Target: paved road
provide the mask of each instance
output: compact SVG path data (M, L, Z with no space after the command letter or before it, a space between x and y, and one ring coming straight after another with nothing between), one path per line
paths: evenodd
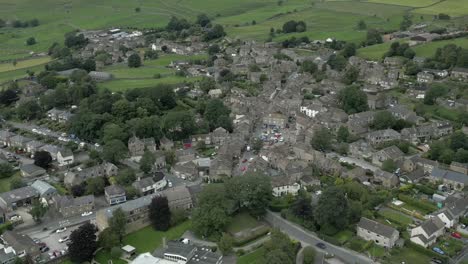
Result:
M342 162L358 166L364 169L367 169L373 172L374 172L379 169L379 168L366 161L359 159L351 157L341 157L340 156L339 161Z
M278 214L268 211L264 219L272 225L272 226L280 228L284 232L288 234L291 237L299 241L304 244L313 245L319 242L323 243L327 245L326 252L333 254L347 263L352 264L369 264L378 263L365 256L356 252L343 248L333 245L322 240L315 235L311 232L307 231L301 227L284 219Z

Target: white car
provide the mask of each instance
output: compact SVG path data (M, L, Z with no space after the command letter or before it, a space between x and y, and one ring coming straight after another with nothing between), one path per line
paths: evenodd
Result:
M61 238L57 241L60 243L61 243L65 242L69 240L69 238L70 237L66 236Z
M66 227L64 227L62 228L58 229L57 228L56 233L61 233L66 231L67 230Z
M88 216L92 214L94 212L89 211L91 212L85 212L80 215L82 216Z
M172 188L171 187L173 186L172 183L173 182L168 181L168 187Z

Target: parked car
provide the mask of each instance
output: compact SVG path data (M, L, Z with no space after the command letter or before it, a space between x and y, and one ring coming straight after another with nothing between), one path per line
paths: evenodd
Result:
M83 216L88 216L92 214L94 212L90 211L88 212L84 212L80 215Z
M61 233L66 231L67 230L66 227L64 227L62 228L58 229L57 228L56 233Z
M67 236L65 236L63 237L58 240L60 242L58 243L62 243L65 242L69 240L69 237Z
M432 258L431 261L431 263L438 264L443 264L443 261L439 259L435 258Z
M441 255L445 255L445 252L439 248L437 247L433 247L433 249L432 250L437 253Z
M320 242L316 244L316 248L317 247L321 249L326 249L326 245L323 243Z
M451 236L455 238L460 239L462 238L461 234L456 232L453 232L452 234L451 232Z
M247 159L243 159L242 162L243 163L247 162L248 160Z
M46 246L41 248L40 247L40 251L43 253L44 253L50 250L50 248Z

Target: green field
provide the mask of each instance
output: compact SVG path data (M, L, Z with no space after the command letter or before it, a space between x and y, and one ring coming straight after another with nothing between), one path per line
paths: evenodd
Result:
M393 264L401 264L402 262L414 264L426 264L430 262L431 258L431 257L425 254L419 252L413 249L408 247L405 247L401 249L394 249L392 252L391 257L382 262L384 263Z
M266 250L262 247L260 247L252 252L242 256L238 258L237 263L238 264L258 264L263 263L263 258L265 251Z
M25 60L19 60L16 65L12 65L14 64L10 62L8 63L4 63L0 64L0 73L5 72L18 70L26 68L34 67L35 66L44 64L50 61L51 59L50 57L46 56L42 57L38 57Z
M259 226L259 222L254 218L247 213L243 212L236 215L231 221L231 222L227 228L227 231L232 234L245 230L254 228L258 226Z
M162 240L164 236L168 240L172 240L180 238L190 227L192 222L186 221L172 228L165 232L157 231L151 226L146 227L130 234L124 237L123 242L125 244L131 245L136 248L138 253L151 252L162 245Z
M425 7L433 4L438 2L438 0L367 0L370 2L376 3L380 3L394 5L406 6L413 7Z
M445 1L441 1L437 4L423 8L416 9L412 12L422 14L429 14L436 15L440 13L442 13L450 15L455 17L459 16L463 16L467 14L468 14L468 0L443 0ZM411 0L410 2L411 2L415 0Z

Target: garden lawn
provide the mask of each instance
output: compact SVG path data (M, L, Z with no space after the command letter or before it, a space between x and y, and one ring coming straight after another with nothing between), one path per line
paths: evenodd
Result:
M99 251L98 251L94 259L95 260L101 264L107 264L109 260L112 260L112 263L115 264L126 264L127 262L123 260L119 259L111 258L110 252L109 251L101 250Z
M137 253L152 252L157 248L161 246L163 237L167 240L172 240L180 238L191 226L191 221L186 221L174 227L165 232L157 231L151 226L148 226L132 233L131 233L124 237L123 243L130 245L136 248Z
M463 243L461 240L450 237L448 237L440 240L437 245L440 248L447 254L451 257L455 256L455 255L463 249Z
M232 221L231 222L227 228L227 231L232 234L234 234L241 231L254 228L258 226L259 226L259 222L254 218L246 212L242 212L233 217Z
M252 252L242 256L237 259L237 264L259 264L263 263L263 258L265 251L266 250L262 247L260 247Z
M395 211L392 209L388 209L386 208L379 211L378 214L385 218L387 220L391 222L395 222L399 225L403 226L407 226L413 222L411 218L412 217L407 216L402 213Z
M339 241L342 244L346 243L349 240L354 236L354 233L352 231L348 230L343 230L334 235L333 237Z
M383 263L390 264L401 264L402 262L414 264L426 264L430 262L431 258L431 257L413 249L406 247L401 248L403 249L394 249L392 252L391 257L387 258Z
M380 258L380 257L384 256L386 252L384 248L375 244L373 244L368 250L369 254L373 256L374 257Z

